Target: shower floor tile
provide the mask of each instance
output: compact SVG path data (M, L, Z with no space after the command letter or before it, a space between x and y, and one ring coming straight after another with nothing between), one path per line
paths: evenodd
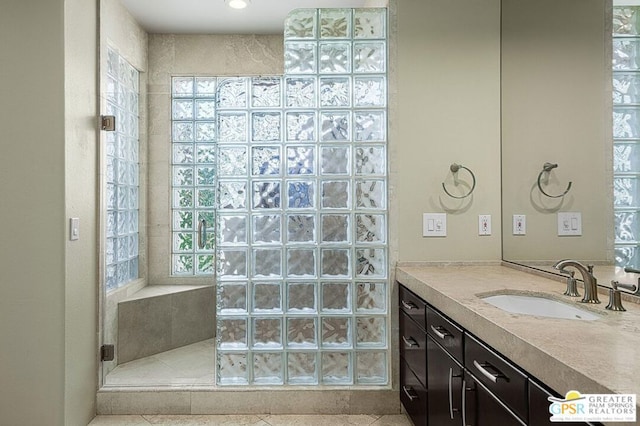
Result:
M371 426L412 426L411 421L403 414L396 415L271 415L126 415L114 416L102 415L98 416L91 422L89 426L116 426L179 425L185 425L190 426L201 425L272 426L334 426L338 425Z
M215 342L213 338L204 341L125 363L118 366L105 377L104 386L158 386L215 385Z

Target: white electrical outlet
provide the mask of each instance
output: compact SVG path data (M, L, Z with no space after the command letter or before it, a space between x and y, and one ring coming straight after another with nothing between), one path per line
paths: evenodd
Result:
M479 215L479 224L478 222L479 227L478 232L480 236L492 235L491 234L491 215Z
M423 213L423 237L442 237L446 236L446 213Z
M513 235L525 235L526 233L526 215L520 214L514 214L513 217Z
M558 212L557 216L558 224L558 236L578 236L582 235L582 227L581 212Z

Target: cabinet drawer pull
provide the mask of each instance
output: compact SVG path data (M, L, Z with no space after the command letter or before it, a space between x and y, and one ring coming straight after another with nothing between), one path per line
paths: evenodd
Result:
M448 385L449 408L450 418L452 421L454 418L454 412L460 411L458 409L454 408L453 407L453 397L452 388L453 388L452 384L453 378L460 378L463 376L460 374L453 375L453 368L449 368Z
M417 344L416 340L411 337L408 338L408 339L404 336L402 336L402 339L407 347L419 347L418 342Z
M401 303L404 308L408 310L418 309L418 307L412 302L411 301L407 302L403 300L401 300Z
M418 398L418 395L417 395L412 387L403 386L403 390L407 397L409 398L410 402L413 402L413 400Z
M498 379L502 379L509 382L509 378L502 373L492 365L488 363L480 363L475 360L473 362L474 366L478 369L478 371L493 383L497 383ZM489 368L496 371L496 373L491 372L486 368Z
M454 336L450 333L444 328L440 326L435 327L437 326L429 325L432 330L436 335L438 337L443 340L444 340L448 337L452 337Z

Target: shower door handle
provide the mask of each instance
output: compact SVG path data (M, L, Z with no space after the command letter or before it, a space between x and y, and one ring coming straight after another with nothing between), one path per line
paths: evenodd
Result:
M199 222L198 227L198 247L202 250L205 246L207 237L206 224L206 220L202 218Z

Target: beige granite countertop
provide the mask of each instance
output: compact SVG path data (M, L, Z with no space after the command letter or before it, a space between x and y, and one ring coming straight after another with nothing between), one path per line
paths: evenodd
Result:
M608 295L600 295L601 304L588 306L562 294L565 289L564 283L501 265L462 265L448 264L436 266L400 266L396 268L396 280L417 294L533 376L563 395L569 390L576 390L582 393L619 393L640 395L640 305L625 301L626 312L605 311ZM524 292L539 293L600 315L600 319L593 321L558 319L508 313L485 302L478 296L509 293L520 294ZM579 290L582 295L583 289L579 282Z

